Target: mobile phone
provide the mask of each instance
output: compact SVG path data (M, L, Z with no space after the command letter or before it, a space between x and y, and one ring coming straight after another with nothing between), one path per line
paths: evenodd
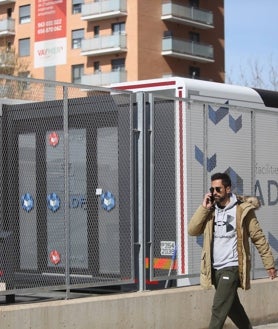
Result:
M211 192L210 199L211 203L214 203L214 198L213 193L214 189L212 188L210 188L210 194Z

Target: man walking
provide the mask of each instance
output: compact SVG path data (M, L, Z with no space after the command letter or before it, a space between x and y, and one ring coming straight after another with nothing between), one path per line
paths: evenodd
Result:
M201 260L201 272L200 277L201 285L206 288L210 288L213 284L216 290L213 302L211 320L210 319L209 329L222 329L228 315L239 329L251 329L252 327L249 319L239 299L237 289L240 287L246 290L250 288L250 279L251 259L249 241L249 237L256 247L262 259L263 264L270 278L275 279L277 272L275 268L274 259L268 243L255 215L255 209L259 207L259 200L255 197L239 197L231 192L231 181L229 176L225 173L217 173L211 176L211 184L210 193L205 194L202 205L199 206L189 223L188 230L189 234L193 236L204 234L202 255Z

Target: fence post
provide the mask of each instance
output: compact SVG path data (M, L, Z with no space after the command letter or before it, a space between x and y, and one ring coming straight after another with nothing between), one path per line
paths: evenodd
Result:
M68 124L68 87L63 86L63 119L64 141L64 181L64 185L65 183L64 189L65 193L64 197L65 227L65 256L66 254L65 261L65 272L66 294L66 298L69 299L70 289L70 247L69 249L70 243L70 224L69 201L69 144L68 137L69 139Z
M146 289L146 268L145 264L146 250L146 245L145 241L146 235L146 207L145 203L146 189L146 178L145 155L146 150L145 143L145 130L146 132L144 97L144 92L140 92L136 94L137 108L137 119L138 141L138 152L137 156L138 170L138 231L138 243L139 247L138 256L138 273L139 291L142 291Z

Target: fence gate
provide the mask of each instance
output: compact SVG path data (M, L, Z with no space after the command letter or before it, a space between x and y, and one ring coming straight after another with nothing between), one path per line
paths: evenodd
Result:
M6 289L17 289L47 286L59 287L70 284L72 286L95 286L134 282L133 231L133 208L131 156L132 152L131 115L128 97L118 102L116 98L121 96L112 96L104 94L91 97L55 101L3 106L3 127L2 210L1 235L2 247L5 257L4 269Z

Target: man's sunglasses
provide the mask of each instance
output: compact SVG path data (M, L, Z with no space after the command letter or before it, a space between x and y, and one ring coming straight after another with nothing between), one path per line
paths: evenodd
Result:
M222 188L223 187L214 187L216 188L212 187L210 189L211 194L212 193L214 193L214 189L217 193L220 193Z

